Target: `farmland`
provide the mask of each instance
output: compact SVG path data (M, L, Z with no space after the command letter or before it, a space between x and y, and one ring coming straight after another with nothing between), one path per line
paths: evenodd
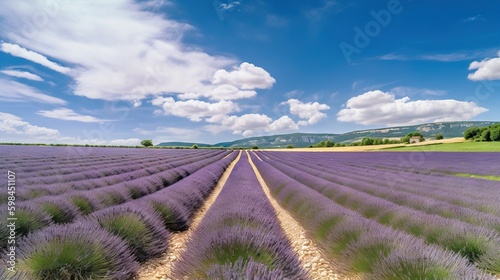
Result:
M3 175L0 193L0 242L1 248L0 279L459 279L497 279L500 273L500 169L499 153L417 152L341 152L239 151L188 149L150 149L0 146L0 164Z

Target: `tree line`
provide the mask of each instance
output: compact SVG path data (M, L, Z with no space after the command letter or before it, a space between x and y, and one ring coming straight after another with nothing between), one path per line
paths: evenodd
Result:
M496 124L484 127L476 127L478 126L471 127L464 132L464 137L466 140L470 140L478 142L487 141L500 141L500 123Z

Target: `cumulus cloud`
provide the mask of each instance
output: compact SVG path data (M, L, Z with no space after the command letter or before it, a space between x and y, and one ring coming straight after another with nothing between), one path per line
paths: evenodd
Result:
M66 101L43 93L36 89L27 85L14 81L8 79L4 79L0 78L0 101L19 102L37 102L62 105L66 104Z
M6 75L18 78L22 78L31 80L36 81L43 81L43 79L39 76L35 74L28 72L24 71L12 70L2 70L0 72Z
M171 97L157 97L152 100L152 104L163 108L164 114L187 118L192 121L199 122L204 118L222 115L226 115L239 110L238 105L230 101L222 100L215 103L211 103L199 100L176 101Z
M109 141L110 146L111 145L126 146L136 146L140 145L141 140L137 138L131 138L127 139L117 139Z
M70 109L66 108L57 108L59 109L49 110L41 110L36 113L38 114L45 117L58 119L60 120L75 121L89 123L101 123L107 121L92 116L79 114Z
M239 67L235 67L233 71L229 72L223 69L219 70L214 74L212 83L217 85L222 84L229 84L244 90L263 89L270 88L276 81L267 71L250 63L244 62Z
M62 73L67 73L72 70L67 67L62 66L56 63L51 61L44 56L40 54L22 47L16 44L6 43L2 43L0 46L0 50L6 53L10 54L14 56L23 58L39 64L55 71Z
M156 95L166 93L204 92L212 88L210 82L216 71L233 65L235 61L231 58L210 55L196 48L185 46L182 42L183 35L194 28L190 25L167 19L160 15L146 9L143 2L129 1L106 1L91 0L74 2L36 1L31 2L15 1L7 1L1 5L0 16L4 19L0 28L0 35L13 43L3 43L4 48L11 48L10 53L18 52L41 61L47 56L71 66L73 70L58 67L45 61L44 64L69 75L74 79L74 94L94 99L135 101L143 99L149 95ZM33 14L45 15L44 22L32 23Z
M178 95L179 99L185 100L190 99L198 99L204 97L208 98L212 100L234 100L251 98L257 95L256 91L250 90L241 90L234 85L226 84L218 85L213 88L202 93L195 93L191 92L180 94Z
M253 97L257 95L258 94L254 91L246 90L241 90L236 87L236 86L228 84L223 84L225 85L220 85L213 89L210 93L208 97L215 100L229 100L244 99Z
M387 93L379 90L367 92L361 95L353 97L346 102L345 109L340 110L337 116L337 120L344 122L353 122L366 125L400 125L417 124L427 122L454 121L463 120L467 120L489 110L479 106L473 102L467 102L450 99L442 100L422 100L410 101L409 96L397 100L393 93Z
M500 80L500 51L498 53L499 57L493 58L488 58L481 61L475 61L470 64L469 70L476 70L475 72L468 75L468 79L475 81L486 80Z
M291 99L281 104L288 104L290 107L290 113L294 115L298 115L302 119L306 119L299 122L300 125L305 125L318 123L323 118L327 117L327 115L321 111L329 110L331 108L325 104L321 104L317 102L311 102L305 103L299 100L295 99Z
M56 138L60 136L60 134L58 130L37 126L24 121L20 118L14 115L6 113L0 113L0 142L8 142L15 138L18 139L23 139L22 142L27 141L31 141L35 138L37 141L44 140L48 140Z
M274 121L268 116L264 114L245 114L241 116L218 116L208 119L208 122L217 123L219 125L209 125L204 128L209 131L216 133L229 130L233 132L233 134L240 134L246 137L253 135L258 132L264 131L267 132L271 132L293 130L297 130L298 126L290 117L284 116Z

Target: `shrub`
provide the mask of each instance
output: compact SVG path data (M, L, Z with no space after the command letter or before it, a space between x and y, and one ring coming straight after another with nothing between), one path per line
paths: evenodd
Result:
M443 134L436 134L435 137L436 140L440 140L444 139L444 138Z
M135 261L126 243L121 239L91 223L76 222L70 225L62 225L52 226L33 234L22 240L19 247L18 267L20 272L29 275L29 279L42 280L67 279L75 280L94 279L128 279L134 275L138 269L138 265Z
M67 198L72 204L78 208L81 213L85 215L89 214L93 212L97 209L99 204L96 200L92 198L82 194L77 194L79 195L68 195Z
M96 190L96 192L95 193L101 204L108 207L108 206L112 206L116 205L121 204L129 200L129 198L127 194L123 194L122 192L115 189L114 190L110 190L104 191ZM124 192L127 189L123 189Z
M34 207L27 205L22 205L16 208L15 216L13 217L17 218L16 223L16 237L20 237L25 236L33 232L52 224L51 216L44 212L39 210ZM10 233L10 230L7 226L7 212L5 215L1 215L0 226L0 247L3 248L8 245L8 237Z
M139 261L143 261L153 256L159 255L165 251L168 245L169 233L165 229L159 216L149 212L124 206L101 210L88 217L89 220L97 222L101 227L125 240Z
M53 222L60 224L72 222L79 214L78 208L72 204L66 201L62 200L58 200L47 197L37 202L40 208L46 213L50 215Z
M164 225L168 230L175 231L183 231L189 229L189 216L186 210L180 205L174 202L163 202L151 200L150 203L152 208L159 214L162 219Z

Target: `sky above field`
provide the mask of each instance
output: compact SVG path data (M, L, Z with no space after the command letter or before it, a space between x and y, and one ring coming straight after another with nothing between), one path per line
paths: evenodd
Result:
M143 139L153 139L155 144L166 141L214 143L253 136L299 132L338 133L362 129L443 121L482 120L500 121L500 2L492 0L476 1L385 0L381 1L321 0L300 1L146 0L72 1L68 0L20 1L0 0L0 142L73 143L136 145Z

